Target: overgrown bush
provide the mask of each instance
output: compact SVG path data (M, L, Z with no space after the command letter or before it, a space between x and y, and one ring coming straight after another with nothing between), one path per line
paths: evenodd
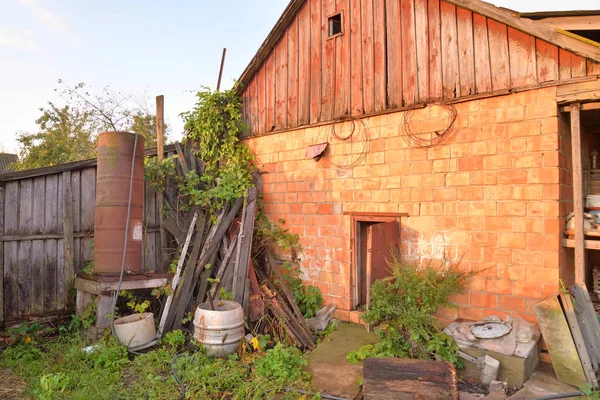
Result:
M403 357L423 359L431 359L437 357L458 364L458 347L449 336L443 333L439 324L434 315L439 307L454 307L449 299L452 295L464 292L475 272L465 270L460 266L460 262L450 263L445 266L437 266L431 263L421 266L401 262L397 257L390 261L391 277L376 281L372 286L369 309L362 314L361 318L374 328L375 333L383 340L379 344L365 346L359 350L349 353L347 357L349 361L358 361L367 357L378 356Z

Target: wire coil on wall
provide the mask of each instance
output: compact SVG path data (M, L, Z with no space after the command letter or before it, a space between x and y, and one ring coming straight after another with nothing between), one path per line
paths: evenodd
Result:
M454 105L445 102L439 99L427 99L427 100L416 103L409 106L404 115L402 129L403 133L403 137L409 146L417 148L430 148L442 144L450 138L455 129L455 123L457 116L457 111ZM426 132L416 132L414 129L415 122L414 121L416 114L420 111L433 106L441 107L447 114L448 121L443 129ZM433 119L427 118L428 122Z
M370 132L364 120L349 116L344 116L334 123L323 127L319 133L315 143L319 143L324 141L329 143L330 149L329 161L332 166L343 169L346 168L351 168L361 163L366 157L370 149ZM343 129L347 127L346 123L350 123L349 129Z

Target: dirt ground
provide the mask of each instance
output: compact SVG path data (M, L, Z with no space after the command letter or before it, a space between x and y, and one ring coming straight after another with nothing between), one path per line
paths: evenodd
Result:
M9 400L16 400L27 399L28 397L26 394L26 388L23 382L8 369L0 369L0 382L3 382L0 386L0 399Z

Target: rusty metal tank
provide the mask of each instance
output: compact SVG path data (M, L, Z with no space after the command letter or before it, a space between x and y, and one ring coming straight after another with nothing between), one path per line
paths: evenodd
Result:
M135 155L129 224L127 250L125 262L125 273L142 273L142 267L143 214L144 156L144 139L139 135L135 144L136 134L127 132L104 132L98 136L98 156L96 182L96 192L94 240L94 273L102 275L119 275L121 269L125 237L129 196L132 158L135 150Z

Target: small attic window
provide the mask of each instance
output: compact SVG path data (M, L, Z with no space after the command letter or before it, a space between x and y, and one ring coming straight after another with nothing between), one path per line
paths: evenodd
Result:
M328 37L330 38L339 35L343 33L342 26L343 28L342 19L342 14L341 12L328 17Z

